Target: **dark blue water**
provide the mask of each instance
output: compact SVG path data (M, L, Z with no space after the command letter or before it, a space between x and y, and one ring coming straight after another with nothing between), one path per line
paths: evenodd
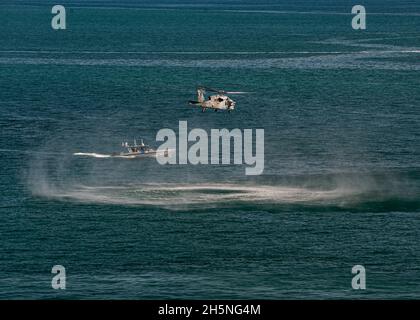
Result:
M418 298L420 290L420 110L420 1L365 1L368 14L367 31L352 30L350 1L266 1L256 5L249 1L206 2L178 1L67 1L67 30L55 31L50 27L52 2L40 1L3 1L0 5L0 239L0 299L81 298L145 299L156 298L257 298L264 299L353 298ZM178 130L179 120L187 120L189 128L265 129L265 169L262 176L245 176L245 165L160 166L154 159L127 159L73 156L78 152L106 155L121 151L120 142L142 138L156 148L155 133L162 128ZM236 97L238 109L231 113L201 112L185 103L194 97L197 84L253 93ZM51 267L59 263L67 267L67 290L58 291L51 289ZM351 286L351 268L360 263L367 269L367 291L354 291Z

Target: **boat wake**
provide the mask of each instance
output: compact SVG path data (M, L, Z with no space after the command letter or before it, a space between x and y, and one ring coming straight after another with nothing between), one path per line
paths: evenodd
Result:
M92 153L88 153L76 152L78 153L73 153L73 155L78 156L82 156L98 158L109 158L113 155L104 154Z
M155 157L160 154L164 155L165 151L156 151L158 152L139 154L135 154L131 155L129 154L117 154L119 153L113 154L103 154L91 152L77 152L73 153L73 156L89 157L96 158L116 158L131 159L138 158L151 157ZM172 153L174 152L174 149L168 149L167 152Z
M116 155L112 154L106 154L92 153L88 153L76 152L78 153L73 153L74 156L80 156L96 158L114 158L133 159L137 157L134 155L124 155L124 156L117 154ZM151 155L143 155L143 157L149 156L148 157L153 156Z

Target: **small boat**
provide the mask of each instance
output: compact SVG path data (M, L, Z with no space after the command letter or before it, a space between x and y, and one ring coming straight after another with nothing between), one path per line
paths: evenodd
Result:
M128 142L122 142L122 147L126 148L128 152L114 153L113 152L112 156L127 157L131 158L136 157L152 156L156 156L157 152L156 150L152 148L148 145L144 144L143 139L142 139L140 144L137 144L136 140L134 138L134 142L131 146Z

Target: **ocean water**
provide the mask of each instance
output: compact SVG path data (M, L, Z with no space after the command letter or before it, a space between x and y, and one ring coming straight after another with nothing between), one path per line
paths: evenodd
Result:
M420 295L420 1L364 1L367 11L367 30L357 32L351 28L351 1L265 1L257 4L250 1L61 1L67 8L67 30L55 31L51 29L51 1L1 1L0 15L0 299L162 299L166 298L319 299L418 299ZM189 128L265 129L265 170L261 176L246 176L244 165L160 165L153 159L131 159L74 156L76 152L105 155L121 151L120 142L143 138L155 148L157 130L168 127L177 131L179 120L188 121ZM238 109L231 113L202 112L185 102L195 98L195 87L200 84L228 90L253 92L235 97ZM51 289L52 265L66 266L67 290ZM351 268L358 263L366 267L366 290L353 290Z

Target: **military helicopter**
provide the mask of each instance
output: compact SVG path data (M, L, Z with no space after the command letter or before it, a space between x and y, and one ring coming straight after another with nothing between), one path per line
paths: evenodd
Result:
M220 110L226 110L230 112L235 109L236 102L227 96L229 94L244 94L248 92L239 92L219 90L206 87L200 85L197 89L197 101L189 100L189 104L194 105L201 106L203 113L207 108L212 109L216 112ZM206 91L213 92L217 94L208 96L206 100L205 95Z

